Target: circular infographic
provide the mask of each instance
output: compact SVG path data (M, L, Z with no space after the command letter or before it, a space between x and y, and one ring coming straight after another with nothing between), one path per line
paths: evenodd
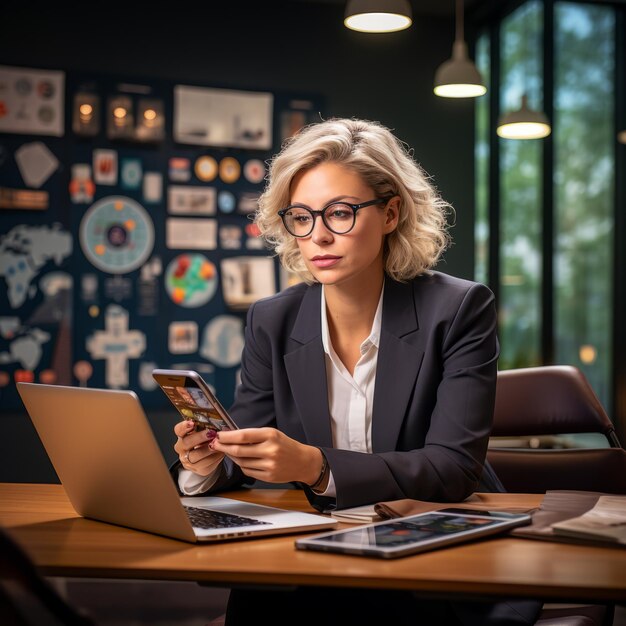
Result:
M249 182L257 184L262 182L264 178L265 174L265 168L264 164L261 160L257 159L250 159L245 163L243 171L244 172L244 176Z
M219 168L219 175L223 182L228 183L234 183L239 179L241 171L241 167L238 161L232 157L225 157L220 161Z
M167 267L165 274L165 284L167 292L174 303L187 308L195 308L203 305L213 297L216 291L218 281L217 270L214 264L203 255L199 253L185 253L174 258Z
M224 367L231 367L240 363L244 342L243 327L243 320L237 317L229 315L219 315L208 323L204 331L200 354L219 366Z
M194 170L196 175L199 180L206 182L214 180L218 173L218 165L216 161L213 157L206 155L200 157L195 161Z
M154 227L151 219L145 209L133 199L122 196L109 196L97 201L86 212L80 224L79 237L82 250L89 261L97 268L105 272L116 274L128 273L143 265L152 252L154 243Z

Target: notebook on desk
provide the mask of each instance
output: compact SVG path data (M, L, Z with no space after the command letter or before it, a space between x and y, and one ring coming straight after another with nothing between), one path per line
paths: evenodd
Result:
M133 391L84 388L30 383L17 383L18 391L35 428L74 509L80 516L191 542L201 542L335 528L338 522L326 516L286 510L226 498L200 496L181 498L138 398Z

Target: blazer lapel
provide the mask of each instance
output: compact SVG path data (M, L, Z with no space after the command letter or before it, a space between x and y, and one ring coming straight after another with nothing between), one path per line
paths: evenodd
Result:
M321 284L315 284L308 289L302 301L299 312L290 337L291 341L287 352L284 357L286 369L294 399L300 413L308 443L319 446L332 447L331 420L328 405L328 394L324 351L321 338Z
M373 407L372 430L372 442L373 452L382 452L395 449L406 411L423 357L423 351L416 347L419 326L415 304L412 283L400 283L387 278L385 284L385 290L383 304L383 315L377 366Z

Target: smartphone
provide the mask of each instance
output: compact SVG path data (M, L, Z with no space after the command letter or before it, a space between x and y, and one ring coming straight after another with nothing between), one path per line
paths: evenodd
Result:
M238 428L207 384L197 372L190 370L177 370L155 369L151 374L165 394L170 400L183 419L194 421L197 430L211 429L215 431L230 430Z

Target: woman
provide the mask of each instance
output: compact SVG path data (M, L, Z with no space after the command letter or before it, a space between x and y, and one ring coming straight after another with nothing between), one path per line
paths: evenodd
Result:
M400 140L379 123L352 119L333 119L309 126L287 141L270 166L267 186L260 200L255 222L286 268L305 281L249 307L239 387L230 413L242 430L223 432L211 441L185 421L176 425L176 449L182 466L178 479L181 492L190 495L234 487L256 479L272 483L298 482L312 505L321 511L401 498L458 502L476 491L503 490L485 460L494 402L498 352L494 298L488 287L431 270L448 244L446 214L449 209ZM413 596L402 593L393 606L412 606ZM237 592L238 606L253 592ZM228 610L245 624L244 612ZM367 606L359 600L351 603L350 618L356 606ZM433 603L419 603L421 614ZM372 606L363 615L372 618Z

